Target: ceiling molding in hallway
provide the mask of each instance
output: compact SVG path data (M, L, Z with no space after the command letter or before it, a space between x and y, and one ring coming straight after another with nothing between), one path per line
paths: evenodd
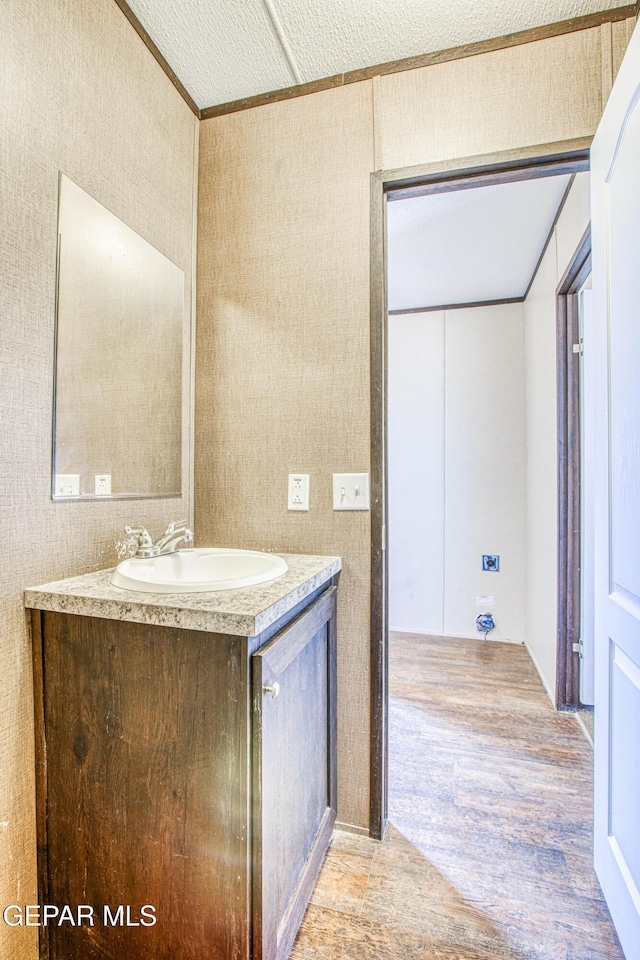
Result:
M451 311L455 310L504 305L524 302L524 296L516 296L518 297L503 298L488 300L484 300L472 302L452 303L440 305L393 309L388 311L388 316L400 316L443 311Z

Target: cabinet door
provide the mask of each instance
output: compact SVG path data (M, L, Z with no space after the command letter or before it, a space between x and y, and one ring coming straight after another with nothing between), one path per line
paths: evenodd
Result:
M331 587L308 609L252 657L252 680L253 798L252 802L253 902L253 960L283 960L289 954L328 845L336 815L336 644L335 629L336 587Z
M250 886L248 823L250 757L247 646L244 638L145 624L45 612L42 617L44 635L35 634L39 762L38 792L40 903L63 905L91 904L96 912L95 924L54 923L40 928L42 960L247 960L249 953ZM139 910L143 904L155 905L157 925L140 925ZM105 904L116 919L103 922Z

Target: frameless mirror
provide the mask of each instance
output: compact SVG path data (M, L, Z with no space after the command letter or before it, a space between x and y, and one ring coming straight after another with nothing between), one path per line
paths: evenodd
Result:
M88 497L176 496L181 492L182 378L182 349L184 302L184 272L62 173L59 191L53 451L53 498Z

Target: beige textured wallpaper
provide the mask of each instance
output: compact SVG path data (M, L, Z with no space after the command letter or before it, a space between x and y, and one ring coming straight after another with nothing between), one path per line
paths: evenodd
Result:
M591 135L594 131L602 111L600 74L601 40L599 27L404 73L377 78L374 82L375 99L377 167L384 170L568 139Z
M369 470L368 238L369 224L369 172L372 166L371 87L366 83L202 123L198 247L198 307L196 424L196 536L198 543L343 556L344 565L339 596L339 785L341 814L360 824L368 818L368 758L362 748L368 729L369 514L332 511L332 473ZM287 511L287 477L290 472L310 473L310 512Z
M345 563L340 586L338 690L339 820L363 827L368 826L369 726L369 515L332 513L330 486L332 472L367 470L369 449L369 172L593 135L603 108L603 77L620 54L624 31L594 29L361 83L202 122L201 127L199 196L195 494L196 530L200 542L342 554ZM310 513L286 512L286 475L292 470L311 474Z
M187 441L183 458L184 483L182 499L117 502L52 502L50 498L51 427L58 173L61 169L184 270L188 320L193 271L197 122L112 0L26 2L5 0L0 5L0 199L2 240L0 250L2 345L0 379L1 404L0 527L3 531L0 608L0 904L36 902L33 735L30 645L21 594L26 586L114 564L114 543L126 522L143 522L158 531L166 520L191 513L191 450ZM35 960L36 928L10 928L0 922L0 958ZM183 412L183 430L188 440L191 430L188 401ZM190 365L188 336L182 376L188 386Z

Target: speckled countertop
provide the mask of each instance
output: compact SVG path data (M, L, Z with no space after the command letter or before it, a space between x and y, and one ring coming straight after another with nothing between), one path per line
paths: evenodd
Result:
M341 558L333 557L280 554L288 565L288 572L272 581L240 589L184 594L158 594L129 591L114 586L108 581L113 569L104 570L34 587L24 591L25 607L80 615L244 636L253 636L260 633L341 570Z

